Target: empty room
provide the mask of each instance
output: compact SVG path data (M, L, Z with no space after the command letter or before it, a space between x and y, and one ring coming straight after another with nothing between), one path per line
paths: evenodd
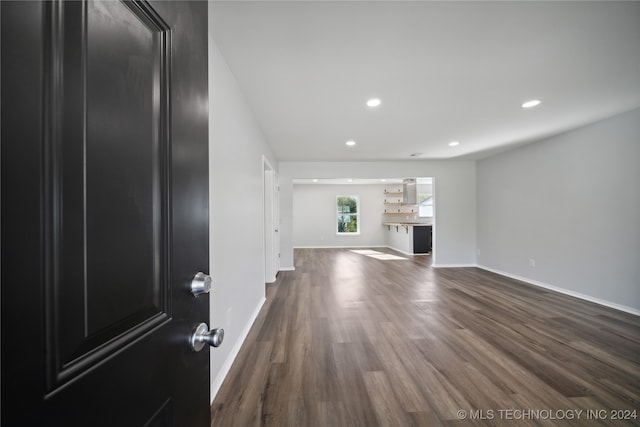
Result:
M640 1L67 1L0 2L2 62L1 231L2 426L344 427L407 426L638 426L640 418Z
M277 229L279 274L267 287L264 305L227 288L219 294L236 294L234 302L212 301L215 323L234 329L238 307L247 301L255 321L238 325L246 336L231 367L221 347L213 352L212 373L221 366L226 378L214 378L213 425L335 426L538 425L637 425L640 402L640 230L637 219L640 215L640 73L640 9L638 3L546 2L214 2L212 10L213 73L212 110L214 144L226 144L230 154L254 141L270 146L279 185L277 221L263 227ZM407 179L429 179L429 186L406 204ZM429 251L414 252L420 230L429 230ZM232 230L213 246L221 252L243 232ZM219 216L244 215L221 203ZM219 180L231 172L221 158Z

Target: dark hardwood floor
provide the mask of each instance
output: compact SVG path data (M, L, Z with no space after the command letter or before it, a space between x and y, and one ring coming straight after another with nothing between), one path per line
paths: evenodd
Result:
M266 302L212 406L212 426L357 426L546 425L551 426L640 425L640 318L473 268L431 269L429 255L406 260L379 260L341 249L301 249L295 251L295 271L281 273L275 285L269 287Z

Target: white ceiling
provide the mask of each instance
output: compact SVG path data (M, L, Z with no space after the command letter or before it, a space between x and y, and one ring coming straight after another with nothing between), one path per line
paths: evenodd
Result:
M231 68L278 160L364 160L478 158L596 121L640 106L640 2L542 2L296 1L220 2L213 2L213 39ZM364 101L373 96L383 99L377 110L366 107ZM527 111L519 106L525 101L536 98L543 104ZM355 147L344 146L350 138L358 143ZM456 148L447 146L453 139L461 142Z

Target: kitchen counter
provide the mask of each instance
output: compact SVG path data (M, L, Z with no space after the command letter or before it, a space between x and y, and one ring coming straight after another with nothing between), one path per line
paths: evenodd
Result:
M408 255L429 254L432 249L432 224L404 222L382 222L386 229L385 234L385 245L400 252Z
M432 224L419 223L403 222L384 222L383 225L392 226L411 226L415 227L426 226L432 226Z

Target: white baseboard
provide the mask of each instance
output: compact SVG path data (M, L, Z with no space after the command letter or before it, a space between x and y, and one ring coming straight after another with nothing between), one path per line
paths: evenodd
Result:
M281 267L280 266L279 271L295 271L295 267L291 266L292 267Z
M387 248L406 255L411 256L418 256L429 255L431 254L418 254L406 252L401 250L397 248L386 245L363 245L359 246L350 245L346 246L295 246L294 249L348 249L371 248ZM282 267L281 270L285 270Z
M474 264L433 264L432 267L435 268L461 268L478 267L480 267Z
M551 285L524 277L516 275L481 265L477 265L478 268L527 283L539 287L551 290L563 294L584 300L621 311L638 316L640 316L640 310L598 298L588 295L566 289Z
M210 388L210 404L212 404L220 388L239 352L252 326L260 312L260 311L266 300L264 297L262 297L244 328L240 334L229 354L215 378L212 382Z
M340 249L363 248L384 248L388 246L380 245L361 245L357 246L351 245L345 245L341 246L295 246L294 249Z

